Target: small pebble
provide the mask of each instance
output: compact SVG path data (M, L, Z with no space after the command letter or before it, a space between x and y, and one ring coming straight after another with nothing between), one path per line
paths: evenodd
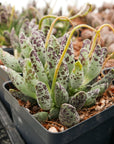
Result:
M51 127L47 130L54 133L58 132L56 128L55 127Z

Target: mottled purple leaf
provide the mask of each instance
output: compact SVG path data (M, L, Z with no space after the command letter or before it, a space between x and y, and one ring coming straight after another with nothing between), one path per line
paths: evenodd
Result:
M77 111L76 112L76 108L69 104L63 103L65 104L62 104L60 109L59 118L61 124L67 127L70 127L76 124L80 121L80 117Z
M44 110L50 110L52 106L52 101L51 96L46 85L42 82L40 81L39 80L36 86L36 90L37 100L40 107L41 108Z

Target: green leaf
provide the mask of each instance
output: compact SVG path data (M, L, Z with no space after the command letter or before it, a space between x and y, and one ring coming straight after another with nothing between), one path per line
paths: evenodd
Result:
M75 64L75 66L71 73L70 77L69 80L70 78L70 83L72 88L75 89L79 88L82 83L84 78L83 76L83 72L82 63L81 65L80 61L77 61Z
M80 121L80 117L76 110L76 108L69 104L65 104L67 103L63 104L62 103L60 110L59 117L60 123L67 127L70 127L76 124Z
M52 101L51 96L46 85L42 82L40 81L39 80L36 86L36 90L37 100L40 107L44 110L50 110L52 106Z
M48 112L39 112L33 115L39 122L46 122L44 121L48 120Z
M56 82L55 91L55 98L54 96L55 100L56 106L59 107L64 103L67 103L69 99L69 96L67 91L66 90L60 83Z
M22 69L17 59L12 55L7 52L3 51L0 47L0 59L3 63L4 65L8 67L13 69L14 70L18 72L22 72Z

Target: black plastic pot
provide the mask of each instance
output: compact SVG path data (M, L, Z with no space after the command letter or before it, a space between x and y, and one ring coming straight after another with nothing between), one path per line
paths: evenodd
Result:
M9 144L24 144L24 142L20 136L14 125L11 120L2 103L1 102L0 100L0 144L6 144L4 143Z
M4 105L11 117L11 111L9 103L5 100L4 95L3 83L10 80L8 75L7 72L0 67L0 99Z
M3 48L3 50L11 54L12 55L14 55L14 49L12 48Z
M14 87L12 83L10 82L5 82L4 85L4 96L7 102L9 102L9 103L11 107L13 120L16 126L20 133L23 137L27 144L85 144L108 144L110 143L112 130L114 129L114 106L111 106L111 107L92 117L68 129L63 132L57 133L52 133L45 129L24 107L19 106L18 101L8 92L9 88Z

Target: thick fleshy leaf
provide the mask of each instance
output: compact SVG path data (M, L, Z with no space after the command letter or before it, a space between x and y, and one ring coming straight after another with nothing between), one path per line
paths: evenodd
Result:
M49 114L48 115L49 119L53 119L58 118L59 113L60 109L55 107L53 107L52 109L51 107Z
M50 35L52 36L50 37L48 45L54 46L53 47L54 51L55 51L57 56L59 56L60 52L60 45L57 39L54 35Z
M30 59L26 59L23 70L23 77L25 81L28 85L28 88L35 93L35 87L37 83L38 80L36 79L38 79L34 70L31 63Z
M102 67L102 65L104 61L105 55L106 57L107 49L105 48L103 48L99 45L97 45L94 52L93 56L90 63L88 71L85 77L84 84L86 84L90 82L92 80L97 76L99 75Z
M55 91L55 95L54 99L57 107L60 107L63 103L67 103L69 99L69 96L67 91L66 90L60 83L56 82Z
M52 106L52 101L51 96L46 85L42 82L40 81L39 80L36 86L36 90L37 100L40 107L41 108L44 110L50 110Z
M66 88L67 90L69 79L69 72L67 64L64 60L61 65L58 73L57 80L60 84L64 86L64 88Z
M18 72L22 72L22 69L17 59L12 55L7 52L6 52L1 49L0 50L0 59L3 63L4 65L8 67L13 69L14 70Z
M38 80L44 82L44 83L48 83L48 79L46 74L44 70L44 68L38 56L37 55L36 51L34 50L32 50L30 54L30 58L33 68L35 71L38 77Z
M25 34L21 32L19 36L19 39L21 47L21 55L25 58L29 58L30 54L30 53L33 48L29 40L25 35Z
M48 112L39 112L33 115L39 122L46 122L44 121L48 120Z
M33 32L30 38L31 43L35 51L36 51L39 58L43 65L45 64L45 48L43 40L42 42L42 37L41 37L39 32L37 31L38 32Z
M87 94L83 91L81 91L75 94L75 95L70 98L69 103L73 106L78 110L82 108L83 107L85 103L87 98Z
M74 55L72 41L68 48L66 53L64 59L67 63L69 71L70 74L75 64ZM60 50L60 54L61 56L63 52L67 41L69 35L67 34L65 34L61 39L60 45L61 45Z
M36 94L29 89L27 83L25 82L23 77L19 74L13 70L9 68L8 68L7 72L11 80L15 87L19 90L24 94L27 96L31 97L32 98L36 99Z
M60 123L67 127L70 127L76 124L80 121L80 117L77 111L76 112L76 108L69 104L65 104L67 103L63 104L62 105L60 109L59 117Z
M49 45L47 48L46 54L46 58L47 62L46 60L49 72L49 77L50 75L51 80L53 80L54 72L55 72L55 68L57 61L58 58L53 46Z
M75 66L71 73L70 78L70 83L72 88L75 89L79 88L83 81L83 72L82 63L81 65L80 61L77 61L75 64Z
M94 87L101 84L106 83L109 85L111 84L111 83L114 79L114 69L112 69L107 73L109 74L107 74L100 80L92 85Z
M87 93L87 98L84 106L88 107L94 105L96 103L96 99L100 91L100 90L101 89L97 88L93 90L92 90Z
M19 45L19 40L18 36L17 36L14 28L12 28L10 35L10 39L11 45L13 48L18 50L18 52L21 52L20 43Z
M87 39L83 41L83 45L81 50L80 51L79 59L83 67L84 74L85 76L87 72L88 74L89 60L88 53L89 55L91 41L88 39Z

